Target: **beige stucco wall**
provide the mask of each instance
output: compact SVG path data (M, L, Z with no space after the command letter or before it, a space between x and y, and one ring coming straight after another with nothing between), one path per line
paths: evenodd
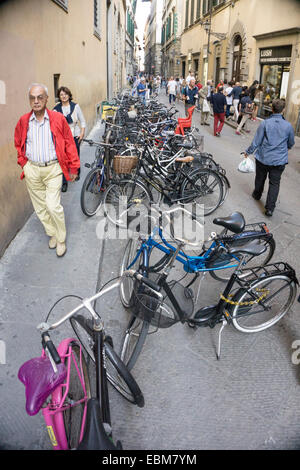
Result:
M0 83L0 256L11 239L22 226L32 210L24 183L19 180L21 169L17 166L13 138L15 126L20 116L30 110L28 100L28 86L33 82L42 82L49 88L49 98L48 105L50 109L55 105L53 74L60 74L59 85L65 85L71 89L74 101L79 103L83 111L89 127L93 124L95 117L95 105L106 98L106 18L105 3L101 1L101 41L94 35L93 16L93 0L73 0L68 2L68 13L50 0L11 0L0 5L0 58L1 62Z

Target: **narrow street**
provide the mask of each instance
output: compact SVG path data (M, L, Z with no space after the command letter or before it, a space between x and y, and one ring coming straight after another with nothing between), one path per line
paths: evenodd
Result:
M111 408L114 437L122 441L124 449L299 449L300 441L299 419L300 380L299 365L292 364L293 342L300 339L299 303L295 303L294 307L278 325L257 335L244 335L229 327L224 329L221 361L216 360L218 328L192 330L188 326L179 324L148 336L144 349L134 369L133 373L145 396L145 407L140 409L126 402L114 389L110 388ZM50 445L41 414L33 417L26 416L24 388L17 378L17 371L23 362L41 353L40 338L35 328L45 317L56 300L70 293L87 297L109 280L117 276L126 240L97 239L99 217L87 218L82 214L79 203L81 186L88 169L82 166L81 181L72 185L62 199L66 214L68 234L68 251L63 259L58 259L52 251L47 249L47 240L35 215L31 216L26 224L9 246L1 260L0 339L6 342L6 363L0 367L1 416L0 447L7 449L49 449ZM204 150L210 153L225 168L232 187L225 204L204 221L206 235L217 228L211 223L215 216L226 216L235 210L242 211L248 223L265 220L262 203L255 202L251 197L254 175L237 172L241 152L251 142L254 130L248 136L236 136L232 127L225 125L221 137L217 138L212 135L212 119L210 127L199 126L199 114L195 113L193 121L204 137ZM273 261L286 260L300 273L299 259L295 256L300 250L300 216L297 207L299 196L299 138L290 154L290 163L283 176L279 202L272 218L266 221L275 238L277 246ZM129 317L120 303L118 292L114 292L96 305L117 350ZM215 303L224 285L207 276L204 280L199 307ZM51 314L52 320L76 305L76 299L64 299ZM93 161L93 150L84 144L82 148L82 164ZM52 336L56 344L67 334L73 335L70 325L66 326ZM102 128L100 123L90 133L89 138L100 139ZM166 96L161 92L159 99L166 104ZM182 103L177 103L178 108L183 116Z

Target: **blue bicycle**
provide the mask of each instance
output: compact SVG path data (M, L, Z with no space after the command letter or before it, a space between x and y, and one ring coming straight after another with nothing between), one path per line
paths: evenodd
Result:
M188 256L184 251L184 241L172 243L166 240L161 227L156 227L148 238L130 239L127 243L121 263L120 273L123 277L120 286L120 297L124 306L131 309L131 316L123 338L120 355L129 369L133 367L142 349L151 325L157 328L165 328L171 326L178 321L186 322L191 326L207 326L214 327L218 322L229 321L225 315L224 305L231 307L229 295L234 283L241 285L237 295L247 297L249 302L255 302L261 296L248 290L248 281L258 280L263 271L268 278L270 272L261 270L269 265L275 249L275 241L264 222L246 225L242 214L236 212L227 217L214 219L214 223L224 228L220 234L212 233L209 247L204 246L199 256ZM216 279L227 281L223 296L223 304L201 310L192 317L199 294L199 290L194 302L191 286L200 275L208 272ZM238 306L234 314L234 326L244 332L260 331L270 326L280 319L282 313L288 310L282 306L278 315L270 311L271 319L261 320L259 324L249 322L244 326L245 316L249 317L249 308ZM159 285L165 301L158 306L157 300L152 293L137 290L137 284L132 277L122 275L128 270L135 270ZM167 282L167 278L176 261L181 263L185 273L195 275L186 287L176 281ZM294 295L294 284L288 294L288 307ZM282 267L276 267L275 271L281 274ZM251 306L251 317L257 313ZM157 260L154 252L161 254ZM288 278L283 277L283 286ZM279 294L282 286L277 286ZM261 298L259 306L263 304Z

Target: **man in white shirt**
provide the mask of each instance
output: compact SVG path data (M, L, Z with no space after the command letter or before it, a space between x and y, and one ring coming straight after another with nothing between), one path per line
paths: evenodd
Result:
M189 70L189 74L186 79L186 84L189 85L191 79L195 79L194 73L190 71Z
M169 97L169 104L171 104L173 99L173 102L175 102L176 98L176 93L177 83L172 76L171 76L169 81L167 85Z

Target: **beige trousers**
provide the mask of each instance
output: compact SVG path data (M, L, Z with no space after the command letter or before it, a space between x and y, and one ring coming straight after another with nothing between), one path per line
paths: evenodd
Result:
M25 181L35 212L43 225L46 233L50 237L55 236L58 242L64 243L66 238L66 230L64 212L63 208L60 202L62 181L62 170L58 162L52 165L45 167L34 166L29 160L23 168L25 176Z

